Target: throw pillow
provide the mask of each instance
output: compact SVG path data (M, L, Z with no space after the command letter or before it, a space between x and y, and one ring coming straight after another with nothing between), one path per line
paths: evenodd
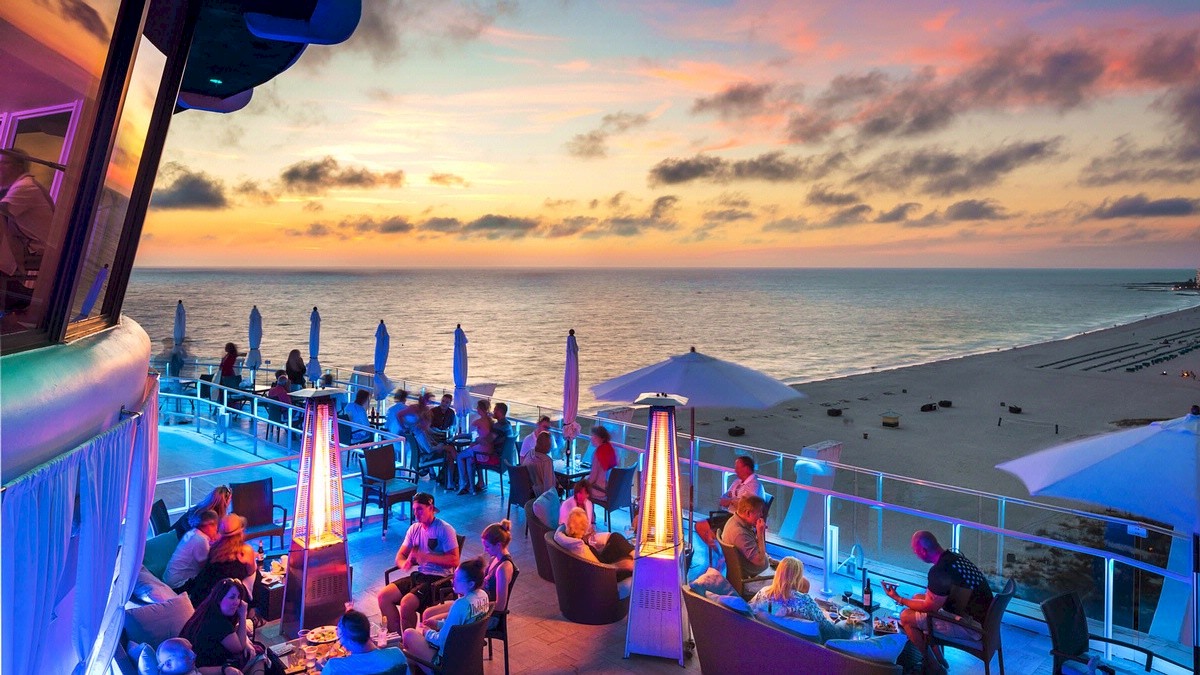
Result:
M148 645L144 645L141 649L137 664L138 670L138 675L159 675L157 657L154 648Z
M759 620L798 635L810 641L820 643L822 639L819 623L814 621L798 617L777 616L766 612L759 612L755 615Z
M908 640L906 634L899 633L862 640L836 639L825 642L827 647L836 651L857 656L864 659L881 663L895 663Z
M747 614L750 612L750 607L747 601L743 598L737 595L718 595L711 598L729 608L740 613Z
M131 597L136 601L142 604L146 604L166 602L177 595L174 591L151 572L143 565L139 571Z
M179 543L179 539L173 530L147 540L143 558L143 565L155 576L161 579L171 557Z
M125 630L128 637L132 641L144 643L156 648L165 640L179 635L182 628L194 611L191 601L187 595L183 593L165 602L131 608L126 610Z
M701 595L711 594L716 595L734 595L736 591L720 571L714 568L710 567L690 584L692 590Z
M534 502L533 507L534 514L546 524L549 529L556 529L559 525L558 518L561 502L555 489L551 489L538 496Z

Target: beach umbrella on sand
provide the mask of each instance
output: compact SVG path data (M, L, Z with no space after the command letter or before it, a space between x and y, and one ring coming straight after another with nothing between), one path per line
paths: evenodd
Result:
M1195 672L1200 673L1200 620L1200 554L1200 407L1194 405L1185 417L1069 442L997 465L1000 469L1012 474L1025 484L1031 495L1069 498L1126 511L1169 524L1178 530L1192 534L1193 558L1193 657Z
M581 429L576 419L578 413L579 393L579 377L578 346L574 330L571 329L567 338L563 393L563 411L562 428L568 453L573 447L573 441L580 433Z
M179 300L175 311L173 331L173 345L172 352L178 354L182 357L185 352L183 345L186 335L186 312L182 300Z
M455 388L453 397L459 423L460 431L466 431L470 408L470 393L466 385L468 370L467 338L459 323L454 333L453 372L453 377Z
M319 352L321 319L317 307L314 307L310 315L309 360L306 369L306 375L310 381L316 382L320 380L322 375L322 370L318 358Z
M381 318L375 334L376 339L373 366L374 397L378 400L382 400L391 393L393 387L385 372L390 350L390 337L385 324Z
M644 393L676 394L686 397L691 411L691 439L695 439L695 408L716 407L765 409L793 399L802 398L803 394L782 382L756 370L700 353L693 346L689 352L617 377L592 387L592 391L598 400L633 402ZM695 443L692 441L689 468L689 512L693 511L696 468ZM689 535L687 548L690 552L692 539Z
M262 335L262 318L260 312L255 304L250 311L248 333L249 351L244 364L248 368L252 371L251 376L251 383L255 382L256 378L256 373L262 362L262 358L260 350Z

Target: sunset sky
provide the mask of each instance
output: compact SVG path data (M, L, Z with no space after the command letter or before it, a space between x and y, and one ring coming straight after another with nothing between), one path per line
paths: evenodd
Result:
M137 262L142 266L397 267L428 266L777 266L1198 267L1200 262L1200 10L1195 1L875 2L845 0L450 2L366 0L359 30L342 46L310 47L294 67L258 90L248 108L229 116L191 111L175 115Z

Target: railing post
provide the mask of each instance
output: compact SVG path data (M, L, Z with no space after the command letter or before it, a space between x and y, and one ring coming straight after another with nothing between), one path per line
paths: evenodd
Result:
M997 574L1003 576L1004 564L1004 545L1005 539L1004 535L997 535L997 542L996 567ZM1002 497L998 500L997 527L1001 529L1005 529L1006 511L1006 499Z
M1111 639L1113 634L1114 608L1114 584L1115 562L1112 558L1105 558L1104 573L1104 617L1103 634L1105 638ZM1105 643L1105 658L1112 658L1112 644Z
M191 507L193 502L192 497L192 480L190 476L186 476L184 482L184 488L185 510Z
M822 592L827 595L833 595L830 582L837 567L838 551L838 532L837 527L831 524L832 495L825 495L823 499L823 516L824 526L823 530L824 575Z
M961 543L961 523L956 522L952 524L951 546L950 548L959 552Z
M253 441L253 453L256 457L259 456L259 440L257 434L257 429L259 418L259 401L257 396L251 396L251 417L250 430Z
M884 530L883 521L885 509L881 507L876 507L877 517L877 535L878 555L882 556L884 549L884 539L883 534ZM883 473L879 471L876 475L876 501L882 504L884 487L883 482Z

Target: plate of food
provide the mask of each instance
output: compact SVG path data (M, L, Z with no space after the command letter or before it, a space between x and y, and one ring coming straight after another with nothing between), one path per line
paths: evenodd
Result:
M309 643L315 645L331 643L337 641L336 627L327 625L315 628L309 631L306 638Z
M858 607L852 606L844 606L839 611L839 615L845 620L849 622L863 622L867 620L869 615L866 611Z
M894 619L888 618L886 619L875 619L874 624L874 632L879 633L887 634L890 633L898 633L900 629L898 622Z

